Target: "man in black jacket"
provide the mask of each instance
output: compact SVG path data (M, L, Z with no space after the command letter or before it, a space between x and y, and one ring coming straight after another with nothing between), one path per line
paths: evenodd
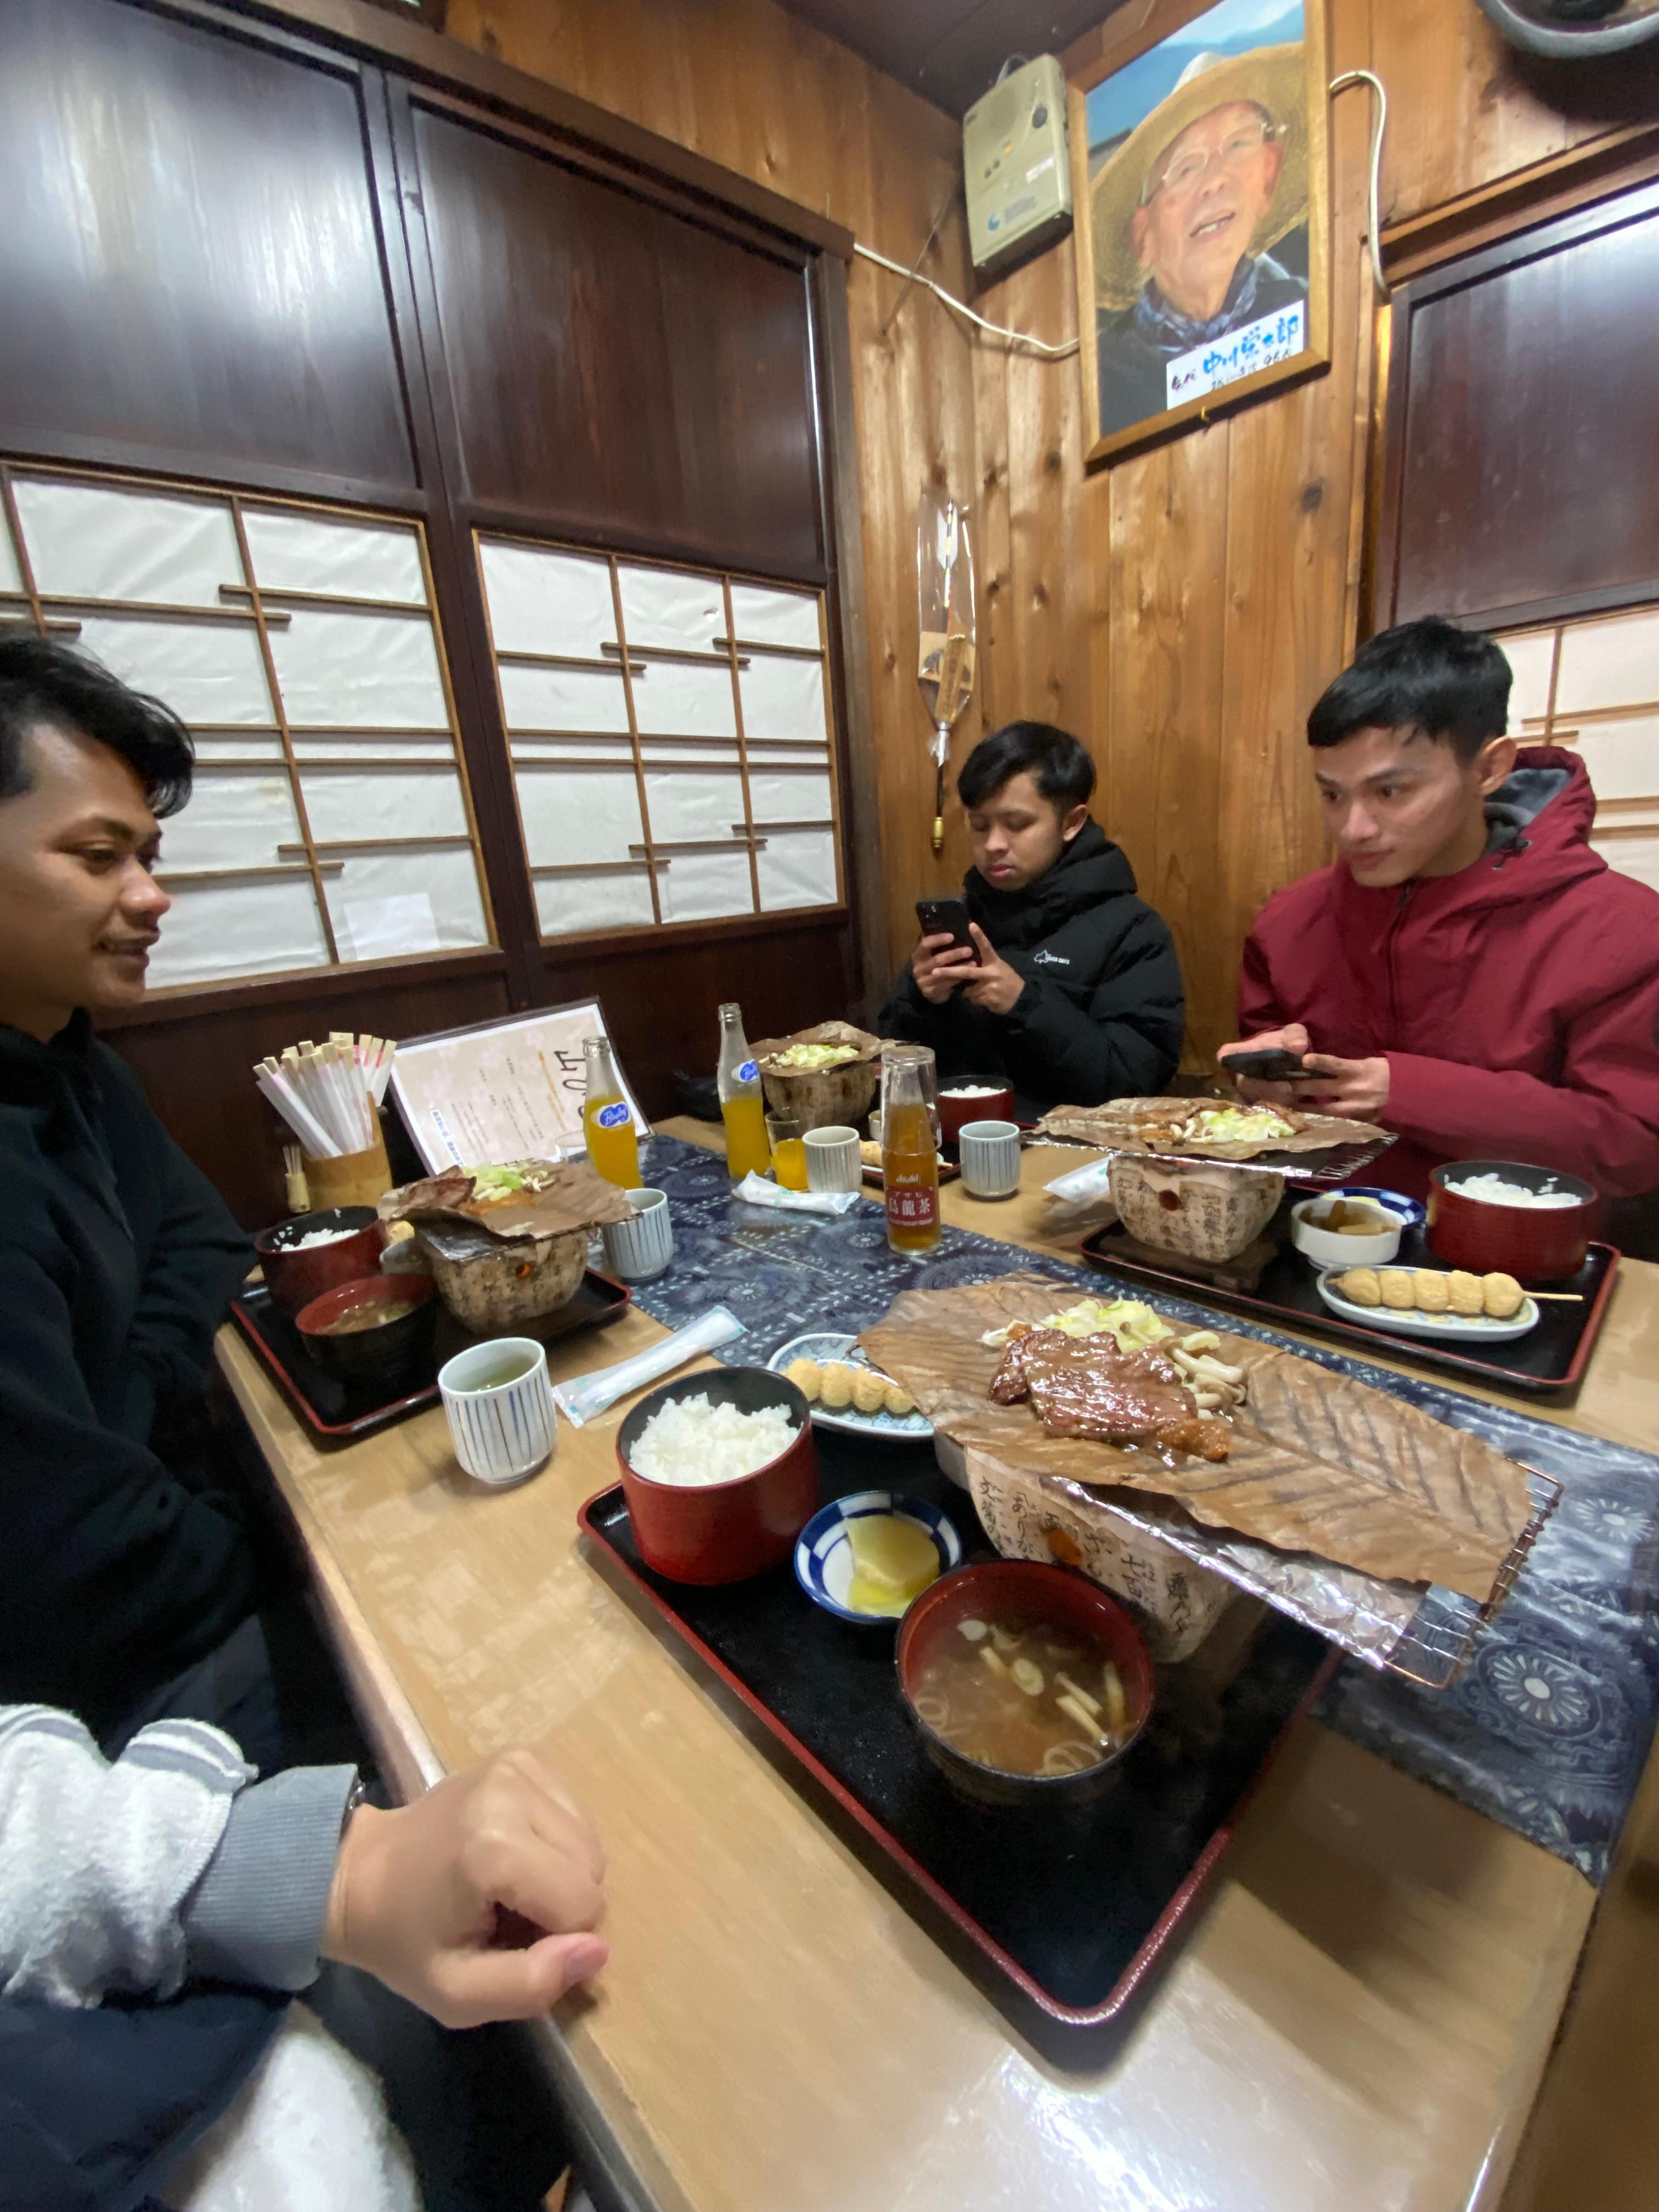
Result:
M146 1721L192 1717L216 1723L267 1771L290 1756L259 1613L254 1554L231 1498L184 1474L168 1449L179 1413L201 1398L216 1329L254 1255L215 1191L167 1136L125 1062L92 1036L88 1011L136 1005L168 898L153 878L164 817L189 798L193 749L177 717L78 653L15 628L0 628L0 1705L68 1707L112 1748ZM0 2201L116 2212L216 2119L265 2049L287 1992L189 1982L163 2002L131 1993L96 2009L9 1994L9 1962L0 1959ZM386 2078L388 2102L416 2154L424 2203L435 2212L509 2212L540 2203L562 2161L544 2089L514 2041L441 2033L390 1990L429 2002L410 1961L441 1959L424 1895L460 1912L465 1886L445 1863L461 1838L453 1796L419 1853L404 1855L379 1924L389 1942L376 1960L341 1946L311 2002L338 2038ZM347 1856L340 1821L349 1771L283 1775L241 1837L268 1888L248 1922L266 1949L310 1925ZM137 1765L186 1772L189 1742L150 1741ZM346 1811L357 1848L374 1853L377 1824L396 1818L366 1807ZM315 1723L322 1683L307 1673L304 1722ZM64 1837L64 1865L85 1837Z
M88 1009L129 1006L142 999L149 952L170 900L152 878L163 817L189 797L192 759L190 737L172 714L67 648L15 629L0 636L0 1699L63 1705L107 1736L164 1707L240 1728L262 1759L271 1753L268 1662L254 1619L254 1557L230 1500L185 1481L156 1447L179 1406L202 1394L215 1331L253 1255L216 1193L164 1133L127 1065L92 1036Z
M1012 1085L1019 1114L1033 1118L1057 1103L1097 1104L1115 1097L1158 1094L1176 1066L1183 1030L1183 993L1176 951L1166 924L1137 896L1130 863L1088 813L1096 779L1092 763L1079 739L1046 723L1020 721L987 737L968 757L957 782L967 813L974 860L963 886L977 958L944 934L922 938L878 1020L881 1033L933 1046L941 1077L1000 1077Z

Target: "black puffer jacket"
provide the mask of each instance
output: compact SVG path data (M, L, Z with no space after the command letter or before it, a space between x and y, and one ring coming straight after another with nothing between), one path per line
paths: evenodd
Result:
M229 1498L194 1489L155 1449L158 1421L204 1390L215 1331L254 1255L215 1190L164 1133L128 1066L94 1038L83 1012L48 1044L0 1024L0 1702L43 1702L75 1711L97 1735L223 1640L252 1607L254 1558Z
M1021 1115L1033 1117L1057 1103L1093 1105L1119 1096L1157 1095L1176 1066L1183 1030L1183 993L1177 958L1169 930L1160 917L1135 896L1135 877L1126 856L1091 819L1044 876L1022 891L1000 892L971 870L963 885L969 912L1003 959L1026 979L1024 989L1007 1016L992 1015L957 994L941 1007L924 1000L907 966L877 1021L880 1033L933 1046L942 1079L975 1074L1001 1077L1012 1084Z

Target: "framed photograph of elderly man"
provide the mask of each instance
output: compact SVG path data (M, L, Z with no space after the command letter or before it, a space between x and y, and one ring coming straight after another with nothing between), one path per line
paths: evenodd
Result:
M1328 139L1325 0L1155 0L1139 35L1114 41L1117 16L1105 27L1103 58L1069 86L1085 413L1090 462L1146 444L1214 410L1328 366Z

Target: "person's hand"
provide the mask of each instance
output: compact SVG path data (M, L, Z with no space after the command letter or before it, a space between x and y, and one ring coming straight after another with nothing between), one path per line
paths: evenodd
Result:
M911 969L918 988L927 1003L937 1006L945 1003L963 980L975 972L970 951L957 945L949 933L922 937L913 953Z
M1280 1049L1306 1058L1311 1041L1306 1027L1298 1022L1243 1040L1235 1040L1218 1048L1217 1060L1224 1073L1229 1053ZM1297 1103L1296 1091L1291 1083L1267 1081L1240 1076L1232 1078L1242 1099L1249 1103L1286 1105Z
M969 923L969 929L980 955L980 966L968 968L962 987L964 997L992 1014L1007 1016L1024 991L1026 979L999 957L978 924Z
M450 1778L405 1808L389 1812L362 1805L351 1817L342 1837L322 1946L324 1956L363 1969L448 2027L543 2014L570 1988L598 1973L610 1956L610 1945L592 1933L603 1914L604 1856L596 1831L553 1770L530 1752L513 1749Z
M1330 1055L1308 1053L1304 1056L1310 1075L1296 1081L1294 1103L1351 1119L1375 1121L1387 1106L1390 1086L1390 1064L1385 1056L1352 1060Z

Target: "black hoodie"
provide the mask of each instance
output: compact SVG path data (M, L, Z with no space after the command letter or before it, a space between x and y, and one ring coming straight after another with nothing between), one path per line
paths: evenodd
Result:
M48 1044L0 1024L0 1702L45 1702L75 1711L99 1734L221 1642L252 1609L252 1554L231 1509L186 1486L151 1446L159 1413L202 1391L215 1331L254 1255L215 1190L166 1135L127 1065L93 1037L84 1012Z
M1001 957L1027 981L1010 1013L1000 1017L975 1006L958 991L941 1007L924 1000L908 967L877 1020L880 1033L933 1046L942 1079L968 1075L1000 1076L1012 1084L1021 1115L1031 1118L1058 1103L1094 1105L1119 1096L1158 1095L1176 1069L1183 1033L1183 993L1177 958L1167 926L1135 893L1134 874L1126 856L1091 818L1045 874L1023 890L1000 892L971 870L963 882L969 910Z

